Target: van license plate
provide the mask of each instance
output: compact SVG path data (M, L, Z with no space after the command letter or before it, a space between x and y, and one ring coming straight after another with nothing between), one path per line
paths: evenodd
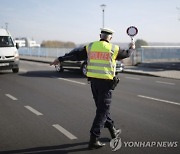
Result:
M0 66L9 66L9 63L0 63Z

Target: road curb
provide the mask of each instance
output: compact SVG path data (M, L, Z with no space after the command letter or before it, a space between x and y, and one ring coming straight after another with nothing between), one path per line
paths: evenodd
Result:
M132 70L124 70L123 73L132 74L139 75L150 76L157 77L166 78L180 80L180 78L178 77L165 75L153 74L154 73L143 72Z
M20 60L31 61L35 62L48 63L53 62L49 60L50 61L46 60L44 60L34 59L22 58L21 58L20 59Z
M160 77L160 76L148 73L136 71L130 70L123 70L122 74L123 73L132 74L140 75L149 76Z

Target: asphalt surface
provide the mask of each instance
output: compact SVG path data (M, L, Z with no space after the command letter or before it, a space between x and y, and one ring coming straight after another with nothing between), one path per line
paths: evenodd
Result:
M101 153L105 154L113 153L109 145L110 135L106 129L102 129L101 141L106 142L106 146L100 149L94 150L88 150L87 147L89 139L89 132L95 113L95 107L91 93L90 87L85 78L81 76L78 70L70 71L67 70L63 73L55 72L55 69L47 64L33 62L21 61L20 70L19 74L14 74L10 71L4 71L0 72L0 153L78 153L76 154ZM115 153L132 154L162 154L180 154L180 148L180 80L148 76L136 75L121 73L119 75L121 79L119 84L113 94L113 100L111 108L111 115L115 122L116 127L121 128L122 132L120 136L122 143L122 147Z

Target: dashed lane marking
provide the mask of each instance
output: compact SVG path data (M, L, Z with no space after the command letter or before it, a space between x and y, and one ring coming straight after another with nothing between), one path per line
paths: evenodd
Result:
M20 73L27 73L28 71L29 70L21 69L20 68Z
M35 114L39 116L39 115L43 115L43 114L33 108L29 106L24 106L24 107Z
M71 80L63 78L59 78L57 79L62 80L74 83L84 85L86 85L86 83L82 82L74 81L76 80Z
M156 98L146 96L140 95L137 96L143 98L144 98L157 101L166 103L176 105L180 105L180 103L170 101Z
M130 77L126 77L124 78L136 80L140 80L140 78Z
M78 138L65 129L58 124L53 124L55 125L51 125L54 127L62 133L67 137L72 140L76 139Z
M155 81L158 83L170 85L175 85L175 83L167 82L159 81Z
M19 100L17 98L9 94L5 94L6 96L13 100Z

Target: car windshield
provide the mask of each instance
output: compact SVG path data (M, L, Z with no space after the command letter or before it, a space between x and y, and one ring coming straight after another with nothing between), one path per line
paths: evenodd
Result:
M0 36L0 47L14 47L13 41L12 40L10 36Z

